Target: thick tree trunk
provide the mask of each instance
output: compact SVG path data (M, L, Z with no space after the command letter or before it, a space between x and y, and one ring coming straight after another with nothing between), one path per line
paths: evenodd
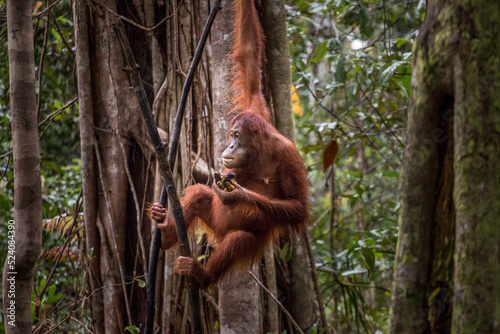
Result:
M87 246L97 251L96 264L92 258L90 264L92 293L102 287L102 310L99 300L93 306L97 307L93 314L96 332L100 331L103 323L105 333L123 333L125 326L144 323L145 290L134 283L134 276L143 275L147 260L150 237L150 225L142 215L146 199L150 201L152 188L147 186L153 181L149 161L151 152L148 146L150 141L134 95L130 90L127 75L121 70L124 65L121 50L112 27L117 18L108 11L118 11L115 0L107 0L102 3L103 7L86 17L85 2L76 4L76 24L77 38L84 43L78 46L79 101L83 108L79 110L83 128L81 133L82 160ZM133 36L132 48L137 54L137 60L147 74L148 68L144 65L149 62L147 55L148 49L144 47L145 34L141 31L128 30ZM136 7L138 17L145 17ZM142 33L144 38L137 38Z
M212 30L212 42L213 60L212 67L213 89L214 140L214 157L216 170L222 170L222 162L221 155L227 144L228 126L230 119L235 116L227 114L230 109L230 104L231 78L230 74L231 64L231 50L233 43L232 35L234 18L232 8L232 1L224 1L222 10L216 18ZM260 334L261 330L262 319L260 309L260 292L257 284L247 272L241 272L230 278L230 282L219 284L219 306L220 312L221 334L237 333ZM253 272L258 276L258 270Z
M32 2L28 0L7 0L8 45L10 84L10 100L14 170L14 220L10 220L8 226L8 240L9 248L3 272L3 309L5 328L6 333L11 334L17 333L21 334L30 333L32 328L31 305L31 297L33 285L33 270L40 251L42 240L42 208L39 149L38 140L38 127L35 86L34 46L32 18Z
M452 118L453 101L451 87L451 70L445 64L450 61L445 45L440 44L438 48L430 48L426 45L435 39L446 24L437 20L437 12L442 9L433 4L429 6L425 21L418 39L414 59L411 106L408 117L408 126L407 143L402 175L402 187L400 217L400 233L398 241L394 281L392 296L393 313L391 319L391 333L413 332L430 332L428 298L433 289L438 289L431 273L438 275L436 263L447 264L441 270L446 277L452 264L439 256L445 254L445 245L440 246L434 242L444 238L453 245L453 209L451 199L450 177L454 178L450 163L450 145L449 140L453 139L449 122L446 117ZM447 231L446 237L440 238L437 231ZM447 201L439 204L438 199ZM447 210L448 214L438 214ZM448 253L452 247L447 247Z
M495 51L500 44L500 38L490 33L500 26L498 19L499 3L477 0L456 2L450 1L430 2L415 50L412 86L412 100L408 122L408 139L403 167L400 226L392 300L391 333L493 333L499 330L500 316L499 277L500 273L497 220L499 213L499 173L495 163L500 142L499 132L500 124L498 95L494 88L499 79L498 67L500 58Z
M289 43L287 33L285 3L283 0L264 0L262 4L263 6L263 28L266 38L265 50L267 61L267 71L269 78L269 84L271 91L273 112L274 110L275 127L284 135L293 142L295 142L295 131L294 120L292 112L291 92L292 86L290 63Z
M471 1L462 0L456 6L455 15L460 18L455 32L459 50L454 57L454 76L455 110L454 125L455 139L453 164L455 171L454 195L456 211L455 277L453 298L454 306L452 332L457 333L498 333L500 329L500 231L498 224L500 213L500 171L498 167L500 160L500 98L498 92L500 85L500 57L498 53L500 38L497 33L500 29L500 3L496 1L479 0Z
M263 0L264 14L263 26L266 37L266 44L265 48L267 61L267 68L276 128L291 141L295 142L295 131L294 120L292 111L291 90L292 85L291 78L289 47L287 34L285 5L283 0ZM291 308L291 314L302 329L306 330L312 326L317 319L317 307L312 287L311 274L305 242L301 237L293 239L292 245L293 255L289 265L292 284L290 290L292 295Z

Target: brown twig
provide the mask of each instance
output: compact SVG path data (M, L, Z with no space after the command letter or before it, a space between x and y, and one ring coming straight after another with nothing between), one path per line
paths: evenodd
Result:
M64 36L58 22L57 23L57 19L51 11L49 11L49 13L55 25L57 31L63 42L66 46L69 52L74 55L74 52Z
M180 6L177 5L177 0L172 0L173 2L174 14L173 12L174 24L174 51L176 62L177 68L176 72L180 73L181 74L185 77L187 76L183 70L179 55L179 46L178 42L179 38L178 15L178 11L180 7Z
M87 331L92 334L94 334L94 332L93 332L85 326L86 325L74 317L72 316L71 315L70 319L78 323Z
M317 297L320 314L321 326L322 328L329 327L326 317L321 290L319 284L315 261L312 251L311 243L309 235L307 231L304 232L304 237L306 244L306 248L311 268L311 273L314 287ZM330 334L330 331L326 332Z
M40 122L38 126L40 126L49 120L49 123L42 132L39 137L39 141L51 125L55 117L61 113L64 110L73 104L78 98L79 97L76 97L73 99L64 106L52 113L48 116L41 122Z
M56 0L55 2L50 5L45 9L44 10L37 14L36 14L35 18L36 16L37 18L43 16L47 11L51 10L51 8L58 4L61 0Z
M5 177L8 171L8 168L12 157L11 153L9 156L8 154L8 160L5 166L5 170L0 177L0 181Z
M126 17L119 14L114 11L103 5L98 4L100 8L101 8L124 21L140 29L148 32L156 29L168 20L174 17L174 13L164 18L158 23L152 27L149 27L149 28L137 23L134 21ZM184 0L181 0L179 3L177 8L180 8Z
M291 315L286 309L279 301L264 285L256 276L255 274L250 271L248 271L248 272L257 283L264 289L280 308L285 314L299 333L304 334L300 327L295 321Z
M49 24L49 19L50 18L46 17L46 22L45 27L43 44L42 48L42 52L40 58L38 70L38 86L37 107L37 120L40 114L41 101L42 89L42 78L44 62L46 52L48 36Z
M40 126L44 124L46 122L53 119L54 118L71 105L78 100L78 97L76 96L65 105L52 113L49 115L42 121L37 125Z

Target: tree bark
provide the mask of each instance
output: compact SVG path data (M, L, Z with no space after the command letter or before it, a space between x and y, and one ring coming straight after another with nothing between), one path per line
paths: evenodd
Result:
M285 4L283 0L263 0L264 17L263 24L266 40L265 48L267 61L267 70L271 92L276 129L293 142L295 142L295 132L294 119L292 111L291 89L292 85L291 78L289 46L287 33ZM303 330L310 329L317 319L317 307L312 286L310 264L308 260L305 242L301 237L295 237L292 242L292 249L293 255L289 265L292 284L290 288L292 300L289 304L291 308L290 312L295 320Z
M28 0L8 0L7 5L8 45L10 85L10 100L14 171L14 220L8 222L8 239L9 249L3 272L3 310L6 333L10 334L31 332L32 323L31 310L31 296L33 285L33 272L35 263L38 258L42 241L42 207L39 148L38 141L38 127L35 86L34 44L32 18L32 2Z
M121 50L112 27L117 17L108 10L118 12L115 0L106 0L89 15L85 9L86 2L77 2L76 30L79 41L83 41L77 48L79 73L78 80L79 86L80 118L83 122L81 137L83 178L87 240L88 247L98 251L95 262L90 262L92 278L91 293L102 287L102 311L99 315L100 301L95 302L97 308L93 314L96 331L103 326L104 333L123 333L125 326L144 323L145 289L141 289L134 280L135 276L143 275L147 260L150 238L150 222L142 214L146 200L150 201L152 193L151 184L153 180L149 161L151 156L150 142L135 96L130 90L128 77L122 70L124 63ZM135 37L132 47L137 54L137 61L146 73L151 68L144 65L148 63L148 49L143 43L147 38L143 31L130 29L129 33ZM139 17L145 18L139 8L127 7L128 11L136 9Z
M161 25L155 32L158 45L158 50L162 58L165 74L163 82L158 82L155 86L162 86L160 98L163 102L157 104L155 109L158 127L164 130L166 142L172 137L171 131L178 106L180 102L183 85L197 45L201 35L201 30L208 16L208 8L200 8L200 6L209 6L208 2L201 3L197 0L182 1L170 0L161 3L161 15L156 14L156 24L165 17L169 17L165 25ZM187 186L192 185L193 155L200 158L199 132L197 127L201 127L198 121L201 113L201 102L209 101L209 83L198 79L205 66L206 59L202 59L197 71L187 100L184 119L180 134L179 145L176 163L173 169L173 175L179 194ZM161 324L163 333L172 332L178 333L189 330L185 310L178 305L185 305L185 295L178 276L174 273L173 263L179 255L178 249L170 249L165 252L163 274L161 278L164 282L162 305L163 310ZM193 252L197 251L193 244ZM202 130L206 132L211 132L207 129Z
M82 169L83 210L84 214L85 228L86 253L92 253L87 264L90 289L94 292L91 297L91 309L93 326L95 333L100 334L104 333L104 309L100 278L101 276L99 262L101 252L99 232L95 223L97 210L96 193L96 175L95 171L96 161L94 151L93 106L91 76L89 54L90 47L88 37L88 9L85 2L81 0L76 0L73 5L73 10L75 30L75 42L77 46L76 53L76 68L78 80L78 89L80 117L80 134Z
M483 0L468 1L462 0L456 5L455 13L459 18L455 32L459 45L459 52L454 54L454 80L455 106L454 129L455 137L453 166L455 171L454 196L456 211L456 219L455 276L453 300L454 305L452 333L495 333L500 331L500 251L498 221L500 214L500 172L497 167L500 160L499 152L500 144L500 99L498 92L500 85L500 57L497 52L500 42L499 35L491 32L500 30L500 3Z
M263 0L263 27L266 37L265 50L267 61L267 69L272 98L272 106L274 111L275 121L275 127L284 135L293 142L295 142L295 131L294 120L292 110L291 91L292 87L289 46L286 23L286 15L285 4L283 0Z
M265 278L266 285L268 289L274 296L278 297L278 289L276 279L276 268L275 263L274 250L271 246L267 251L264 258L265 262ZM266 300L267 312L266 311L267 331L269 333L280 333L279 309L278 306L270 296L266 296Z
M481 0L429 2L425 19L415 47L411 107L409 112L407 144L403 166L399 235L392 298L390 333L491 333L499 331L500 304L498 276L500 272L498 239L500 235L496 227L499 213L499 172L495 167L498 154L494 153L500 146L498 131L500 125L498 96L495 92L500 74L497 70L500 58L494 50L499 46L498 36L492 37L490 32L500 27L498 20L499 4Z
M234 115L227 115L230 108L230 101L231 81L230 70L232 66L231 59L231 51L233 43L232 35L234 18L232 1L227 1L222 4L223 10L218 14L212 29L212 41L213 61L212 65L213 91L214 138L215 170L222 170L222 160L221 155L227 145L228 123ZM219 304L221 329L221 334L240 333L260 333L262 321L260 309L260 292L257 284L247 272L241 272L230 278L230 285L223 282L219 285ZM258 277L258 271L254 268L254 272Z
M403 166L400 217L400 234L398 239L396 261L392 297L393 313L391 317L390 333L430 332L428 296L433 288L430 278L434 262L443 260L436 256L441 251L433 242L439 238L432 233L452 224L453 213L439 217L438 213L441 208L437 208L437 198L450 199L451 191L449 187L450 166L449 159L450 150L446 138L452 139L451 126L445 121L447 116L452 117L450 111L452 107L451 70L444 62L450 61L446 50L447 46L441 44L439 48L429 48L428 43L434 40L446 23L438 21L437 14L443 4L430 4L417 44L415 53L412 86L412 97L408 120L407 142ZM453 230L446 236L450 241L454 240ZM443 188L443 182L446 178L447 184Z

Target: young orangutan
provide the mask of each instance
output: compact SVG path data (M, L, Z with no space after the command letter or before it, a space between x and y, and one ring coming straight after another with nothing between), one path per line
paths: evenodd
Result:
M233 86L236 91L235 108L239 113L230 121L229 144L223 153L222 158L225 169L224 173L233 173L236 180L218 180L223 190L216 184L212 187L198 184L187 188L181 201L186 225L188 229L199 226L208 234L210 240L216 243L215 250L206 264L202 265L194 259L180 256L176 263L176 271L183 275L190 276L197 280L202 288L208 287L235 270L248 268L254 263L260 260L273 240L282 232L298 234L309 224L308 203L308 180L306 170L301 157L294 144L282 135L269 123L270 115L261 90L260 70L264 36L257 15L253 0L236 0L235 42L233 56L235 63L235 81ZM168 249L178 242L173 217L169 216L166 222L158 225L162 233L162 249ZM167 216L164 208L156 202L151 209L152 218L163 222Z

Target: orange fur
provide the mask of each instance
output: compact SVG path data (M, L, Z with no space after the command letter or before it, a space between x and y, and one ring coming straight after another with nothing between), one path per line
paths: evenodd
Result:
M240 0L235 2L235 28L233 53L232 55L234 64L233 71L234 76L233 83L234 96L232 110L243 112L249 111L259 115L269 122L270 120L270 114L262 92L261 76L262 58L262 54L264 46L264 35L253 0Z
M194 259L181 257L176 261L176 270L181 274L192 277L198 281L202 288L208 287L234 271L246 268L260 260L271 243L281 233L300 234L309 223L308 184L307 172L301 157L294 144L278 132L270 123L270 115L261 91L260 69L264 38L252 0L236 0L235 42L233 58L236 63L234 88L237 92L234 102L234 110L240 110L230 123L230 129L238 128L240 140L245 151L245 162L236 168L224 170L235 174L238 185L234 191L228 192L198 184L187 188L181 202L183 208L184 218L188 230L198 226L208 233L210 237L216 244L215 250L206 264L202 265ZM158 225L162 232L162 249L168 249L178 242L173 219L170 215L164 223Z

